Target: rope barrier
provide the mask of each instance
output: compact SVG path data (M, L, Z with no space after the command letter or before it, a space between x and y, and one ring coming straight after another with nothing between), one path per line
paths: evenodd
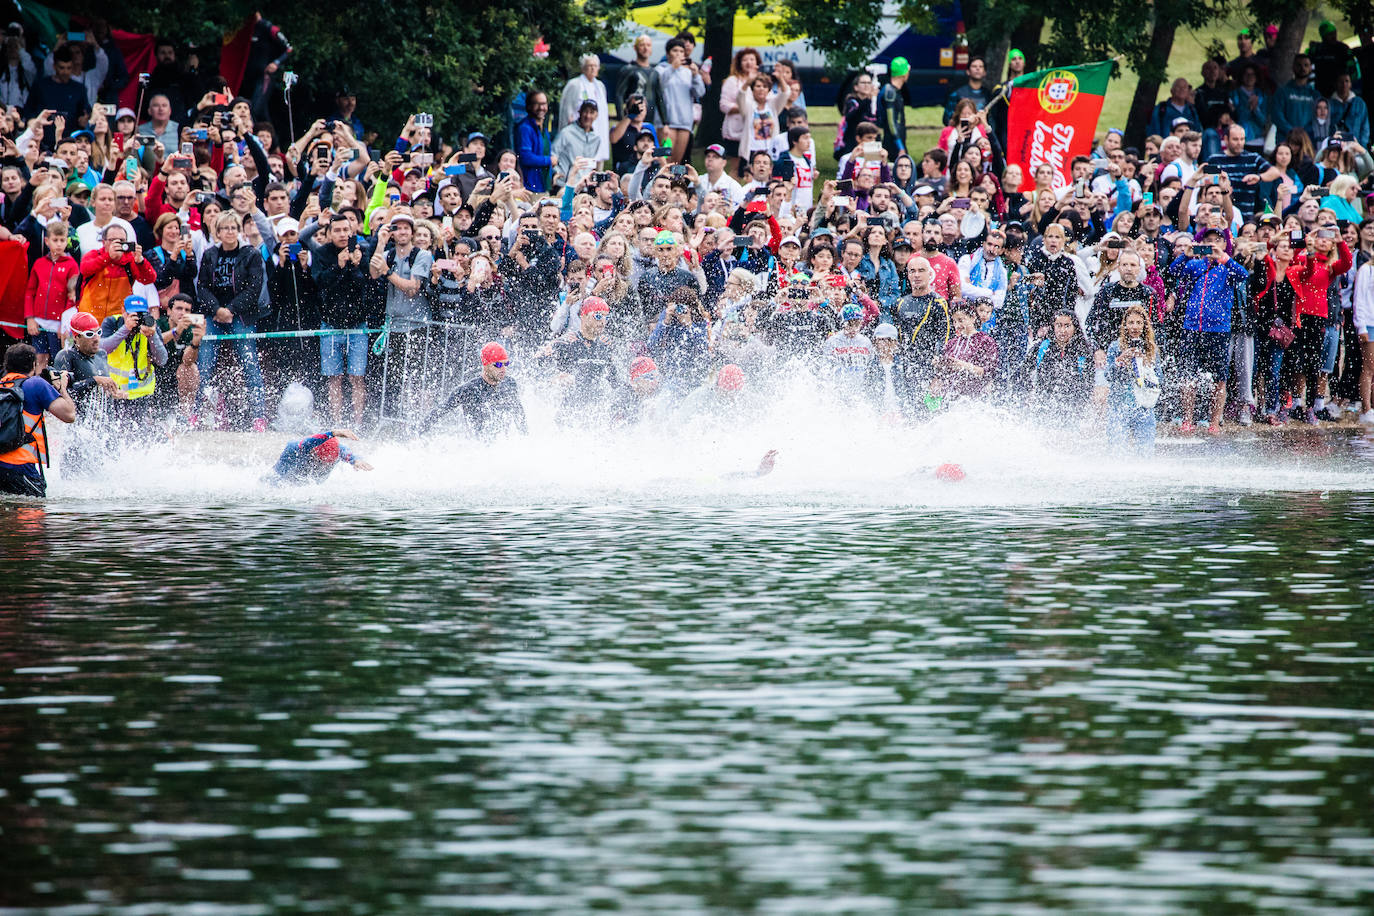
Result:
M256 332L237 334L205 334L201 340L206 341L243 340L252 339L295 338L358 334L378 334L384 332L385 328L372 329L368 328L345 328L343 329L325 329L290 331Z

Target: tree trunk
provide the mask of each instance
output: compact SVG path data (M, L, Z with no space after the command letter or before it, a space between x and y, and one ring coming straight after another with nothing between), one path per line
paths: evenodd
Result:
M1011 32L1009 49L1014 48L1021 50L1025 56L1027 61L1026 72L1031 72L1038 68L1038 53L1040 40L1044 27L1044 18L1041 14L1025 20Z
M986 82L990 85L996 85L1003 81L1006 59L1011 46L1011 34L1006 34L996 42L988 47L984 53L987 75Z
M1153 28L1149 48L1131 104L1125 129L1127 145L1142 149L1147 129L1161 84L1163 80L1161 75L1167 73L1168 62L1176 32L1176 23L1171 20L1161 22L1157 20Z
M719 106L721 88L730 74L730 65L733 53L733 32L735 13L733 5L711 4L703 31L703 60L708 57L712 58L712 81L702 102L702 116L694 148L701 151L706 145L721 142L721 129L724 117Z
M1279 31L1270 58L1270 74L1276 85L1280 86L1292 79L1292 68L1293 58L1301 51L1301 44L1312 11L1305 5L1290 11L1279 24Z

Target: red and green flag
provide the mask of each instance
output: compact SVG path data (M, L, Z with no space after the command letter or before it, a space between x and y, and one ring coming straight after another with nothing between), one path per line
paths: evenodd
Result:
M1113 62L1109 61L1037 71L1018 78L1012 82L1008 99L1007 162L1020 165L1023 175L1021 191L1034 188L1034 172L1041 164L1049 164L1055 169L1054 188L1059 190L1071 184L1071 162L1075 156L1090 154Z

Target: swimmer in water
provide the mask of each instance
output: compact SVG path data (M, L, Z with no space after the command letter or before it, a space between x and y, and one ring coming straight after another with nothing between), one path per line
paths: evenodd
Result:
M356 470L370 471L374 468L354 452L341 439L358 441L360 437L346 429L318 433L287 445L266 480L273 484L295 484L318 483L326 479L340 460L350 463Z

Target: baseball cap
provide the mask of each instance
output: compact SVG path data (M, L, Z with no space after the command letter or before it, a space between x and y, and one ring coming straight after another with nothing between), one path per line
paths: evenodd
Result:
M1333 22L1329 20L1324 20L1318 24L1318 33L1323 36L1330 34L1334 34L1337 30L1337 28Z
M340 450L338 441L335 437L331 436L327 439L315 446L311 453L312 457L324 463L329 464L337 462L340 456Z
M896 77L904 76L910 73L910 63L903 57L898 56L891 61L889 68L890 75Z
M123 299L123 309L125 313L139 313L149 311L149 306L147 300L142 296L135 294L131 294Z
M117 110L115 118L116 121L126 118L137 119L135 112L131 109L126 107L122 107Z
M299 232L300 226L296 219L287 216L282 218L275 223L274 227L274 231L278 236L289 232Z
M897 329L892 324L884 322L876 327L873 332L873 336L874 340L883 339L897 340L898 336Z
M489 342L483 346L480 352L481 364L485 366L495 362L509 360L508 353L502 345L496 342Z
M794 235L789 235L782 238L779 243L779 247L786 245L794 245L800 247L801 244L798 238Z
M739 391L744 387L745 377L742 369L737 364L727 364L720 369L717 378L717 387L726 391Z
M70 324L70 328L74 331L86 331L95 330L100 327L100 322L91 314L87 312L79 312L72 317Z
M397 213L390 218L387 225L391 226L401 222L409 223L413 228L415 224L415 220L409 214L401 213Z
M913 241L905 236L899 236L892 241L891 246L894 250L900 248L904 247L912 249L914 251L917 247L913 242Z
M705 152L707 154L713 154L726 159L726 152L723 146L719 144L711 144L706 147Z
M1257 221L1258 225L1275 224L1280 224L1281 221L1278 215L1271 212L1272 213L1266 213L1260 216Z
M631 362L629 370L629 377L631 381L635 380L651 373L656 373L658 368L654 360L646 356L640 356Z
M81 129L71 133L69 136L73 139L78 139L82 138L94 141L94 134L89 130Z
M599 110L599 104L595 99L587 98L582 100L579 106L579 110L588 107Z
M841 311L841 321L845 323L852 321L863 319L863 308L855 304L850 304L843 307Z
M913 191L913 196L929 195L933 196L935 193L934 189L927 185L919 185Z
M1176 117L1171 123L1171 129L1183 125L1191 125L1191 121L1185 117Z
M1270 24L1265 26L1264 31L1265 36L1277 36L1279 30L1277 26L1278 25Z
M466 143L471 143L476 140L480 140L489 144L489 138L481 131L474 131L467 134Z
M582 301L579 314L584 315L596 312L610 312L609 306L603 298L596 296L590 296Z

